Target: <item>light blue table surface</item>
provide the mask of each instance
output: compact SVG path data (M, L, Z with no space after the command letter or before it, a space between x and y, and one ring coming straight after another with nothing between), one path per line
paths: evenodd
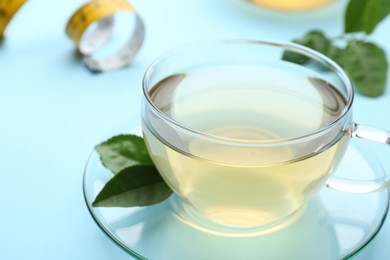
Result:
M285 15L257 12L239 5L230 0L158 0L132 0L133 4L145 21L146 37L143 47L130 67L109 73L99 74L90 73L75 55L74 45L65 35L65 25L71 14L85 2L81 0L56 1L38 0L28 2L20 11L10 25L6 39L0 46L0 160L1 164L0 181L0 259L90 259L99 260L131 258L106 237L93 221L83 200L82 183L83 170L88 156L96 143L112 129L123 122L140 122L141 86L142 76L148 65L160 54L182 44L208 39L233 38L274 39L286 41L301 35L309 29L320 28L330 35L338 35L342 30L342 8L298 15ZM354 111L355 121L381 128L390 129L390 81L387 92L382 97L374 99L356 96ZM390 222L386 222L377 236L356 259L390 259ZM377 30L371 38L385 48L390 57L390 17ZM390 148L378 148L378 155L386 168L390 171ZM129 29L123 24L118 27L125 34Z

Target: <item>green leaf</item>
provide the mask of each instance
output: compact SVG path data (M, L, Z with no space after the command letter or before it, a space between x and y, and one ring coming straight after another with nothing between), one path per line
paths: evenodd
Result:
M314 31L309 31L303 38L294 40L297 43L305 46L324 54L328 51L330 44L331 46L331 41L327 38L323 32L316 30L312 30Z
M355 32L365 32L366 34L370 34L374 31L376 27L390 12L390 0L350 0L350 1L347 7L344 19L344 30L346 33Z
M340 48L332 44L329 47L329 48L326 53L324 53L325 55L334 61L339 64L342 62L340 61L343 50L343 49Z
M147 149L144 141L142 137L137 136L128 134L129 135L121 135L115 136L104 142L96 146L95 149L100 156L101 161L104 166L116 174L123 169L130 166L140 164L149 165L153 165L152 159L151 159Z
M356 88L358 92L364 95L372 97L378 97L383 93L386 85L388 65L384 50L373 43L357 41L349 44L343 52L342 55L342 66L346 71L354 82Z
M366 6L371 0L350 0L347 6L346 11L344 17L344 32L348 33L351 32L359 32L363 31L364 25L364 15Z
M365 10L363 19L364 19L363 29L367 34L371 34L375 29L378 24L390 13L390 0L369 0L371 1L367 1L366 10Z
M150 165L134 165L121 171L108 181L96 198L92 205L94 207L122 207L147 206L161 202L169 197L173 193L162 178L155 167Z
M298 64L305 64L308 60L309 59L305 56L301 54L295 52L289 51L284 51L283 53L282 60L288 61L291 62Z
M314 30L309 32L303 37L299 39L294 39L293 42L305 46L321 53L338 62L339 58L341 54L341 49L334 45L331 40L327 38L323 32L316 30ZM289 51L285 51L282 59L293 62L299 64L304 64L309 60L306 56L296 53Z

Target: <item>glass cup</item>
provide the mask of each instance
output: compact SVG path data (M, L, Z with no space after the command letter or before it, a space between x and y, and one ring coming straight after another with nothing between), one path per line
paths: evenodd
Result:
M185 212L191 212L189 222L205 223L206 227L241 232L256 230L266 230L281 223L286 223L315 195L326 186L348 192L370 192L386 187L387 179L374 180L365 182L342 179L332 175L340 162L351 138L359 138L389 144L389 132L356 124L352 119L352 108L354 93L353 85L349 77L336 63L319 53L296 44L249 40L227 40L218 42L204 43L175 50L157 59L147 70L143 82L144 98L142 110L142 125L144 137L151 156L162 177L175 193Z

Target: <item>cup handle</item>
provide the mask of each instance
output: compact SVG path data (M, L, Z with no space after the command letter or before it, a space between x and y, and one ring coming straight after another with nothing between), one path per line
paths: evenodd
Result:
M386 175L383 177L372 180L353 180L335 176L331 177L327 183L327 187L340 191L354 193L368 193L377 191L390 186L390 175ZM386 145L390 145L390 132L385 130L375 128L357 124L353 123L348 130L350 137L362 139L372 141Z

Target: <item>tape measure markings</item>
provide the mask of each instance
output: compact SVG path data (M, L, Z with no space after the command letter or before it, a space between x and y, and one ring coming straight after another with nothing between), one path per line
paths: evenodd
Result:
M88 3L83 6L75 12L69 20L66 30L69 37L78 45L81 39L82 35L89 26L93 23L104 18L112 15L119 11L130 11L135 12L134 8L126 1L120 0L97 0Z
M90 55L96 51L102 46L111 38L113 30L114 22L114 18L113 16L109 16L98 21L97 24L96 28L95 28L87 34L84 33L81 40L80 41L78 47L80 52L85 55Z
M129 64L136 54L140 48L142 44L144 38L144 34L145 30L143 22L140 16L136 14L136 21L135 28L132 35L130 37L129 41L117 52L114 55L103 58L96 60L89 56L85 56L83 59L87 66L91 71L95 71L97 72L113 70L123 67Z

